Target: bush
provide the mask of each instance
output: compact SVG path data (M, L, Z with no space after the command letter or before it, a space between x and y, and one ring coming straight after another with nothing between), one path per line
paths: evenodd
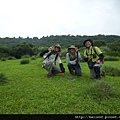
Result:
M120 69L117 68L109 65L104 65L103 67L104 71L105 69L106 75L115 76L120 76Z
M61 56L61 58L66 58L67 49L62 49Z
M6 58L1 58L1 61L6 61Z
M6 59L11 60L15 60L16 58L12 56L10 56Z
M25 60L21 60L20 64L29 64L30 61L28 60L23 59Z
M107 54L110 56L119 56L120 58L120 52L118 51L112 51L110 50Z
M31 60L36 60L36 58L37 57L33 56L32 55Z
M116 93L115 88L107 83L102 81L100 81L98 82L94 84L92 84L94 85L90 87L86 90L86 94L90 94L88 95L92 96L92 98L100 102L100 101L105 99L109 99L113 97L115 97Z
M22 59L26 58L30 58L30 55L24 55L21 57Z
M119 61L119 57L116 57L108 56L103 59L106 61Z
M0 84L2 82L6 82L7 79L8 81L7 77L4 77L6 76L2 73L0 73Z

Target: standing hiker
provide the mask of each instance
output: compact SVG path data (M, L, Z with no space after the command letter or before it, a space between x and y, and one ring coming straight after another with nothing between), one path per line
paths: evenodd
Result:
M73 45L71 45L68 49L68 53L66 54L66 58L68 69L70 73L70 74L74 75L72 74L76 74L77 76L81 76L82 75L80 63L80 60L82 60L80 53L78 52L78 48Z
M88 63L88 66L90 70L90 76L93 80L93 78L100 79L101 75L100 70L101 65L102 67L102 61L104 60L104 56L100 49L98 47L94 47L93 45L93 41L90 39L88 39L84 41L83 44L86 48L84 52L84 61Z
M40 53L40 56L43 57L44 57L43 66L42 67L48 71L47 77L49 78L53 76L54 74L61 73L62 75L63 76L64 76L65 70L65 69L62 63L60 57L61 47L58 43L58 45L49 47L48 50L46 50ZM56 60L59 64L59 66L56 65Z

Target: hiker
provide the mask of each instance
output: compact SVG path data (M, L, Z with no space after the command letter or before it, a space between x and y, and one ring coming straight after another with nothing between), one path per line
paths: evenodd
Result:
M84 61L88 63L88 66L90 70L90 76L93 80L95 78L96 79L100 79L101 77L100 67L102 66L102 61L104 60L104 56L100 49L96 46L93 46L93 41L90 39L88 39L84 41L83 44L86 48L84 52L84 56L82 57L84 57Z
M80 63L80 60L82 60L80 53L78 52L78 48L73 45L71 45L68 49L68 53L66 54L66 58L68 69L71 75L77 74L75 75L80 76L82 75Z
M47 49L49 50L46 50L40 53L40 56L44 58L43 65L42 67L48 71L47 77L49 78L58 73L61 73L63 77L65 73L65 69L62 63L60 57L61 47L58 43L56 46L52 46ZM56 60L59 64L59 66L56 65Z

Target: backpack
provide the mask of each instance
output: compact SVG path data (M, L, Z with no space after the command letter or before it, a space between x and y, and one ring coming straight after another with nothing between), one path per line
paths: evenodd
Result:
M99 56L97 53L96 49L95 48L94 46L93 49L96 55L97 54ZM103 57L102 64L104 64L104 59ZM88 55L87 51L86 50L86 55ZM92 50L91 48L91 52L92 54Z

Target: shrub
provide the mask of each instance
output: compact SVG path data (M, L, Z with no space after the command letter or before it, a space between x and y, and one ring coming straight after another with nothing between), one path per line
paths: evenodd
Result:
M119 56L120 58L120 52L118 51L109 51L107 54L110 56Z
M37 57L33 56L32 55L31 60L36 60L36 58Z
M30 55L24 55L21 57L22 59L26 58L30 58Z
M27 60L23 59L25 60L21 60L20 64L29 64L30 61L26 59Z
M105 46L101 46L100 48L105 55L108 54L109 51L111 51L109 47Z
M65 48L63 51L62 49L61 58L64 58L65 60L67 51Z
M116 57L108 56L104 58L106 62L107 61L119 61L119 57Z
M86 92L88 94L94 99L98 101L104 100L105 99L109 99L116 96L117 95L116 92L115 88L107 83L102 81L98 81L100 82L97 82L87 89Z
M4 77L6 76L2 73L0 73L0 84L2 82L6 82L7 79L8 81L7 77Z
M104 65L103 69L105 70L106 74L106 75L115 76L120 76L120 69L117 68L109 65Z
M6 58L1 58L1 61L6 61Z
M16 58L12 56L10 56L6 59L11 60L15 60Z

